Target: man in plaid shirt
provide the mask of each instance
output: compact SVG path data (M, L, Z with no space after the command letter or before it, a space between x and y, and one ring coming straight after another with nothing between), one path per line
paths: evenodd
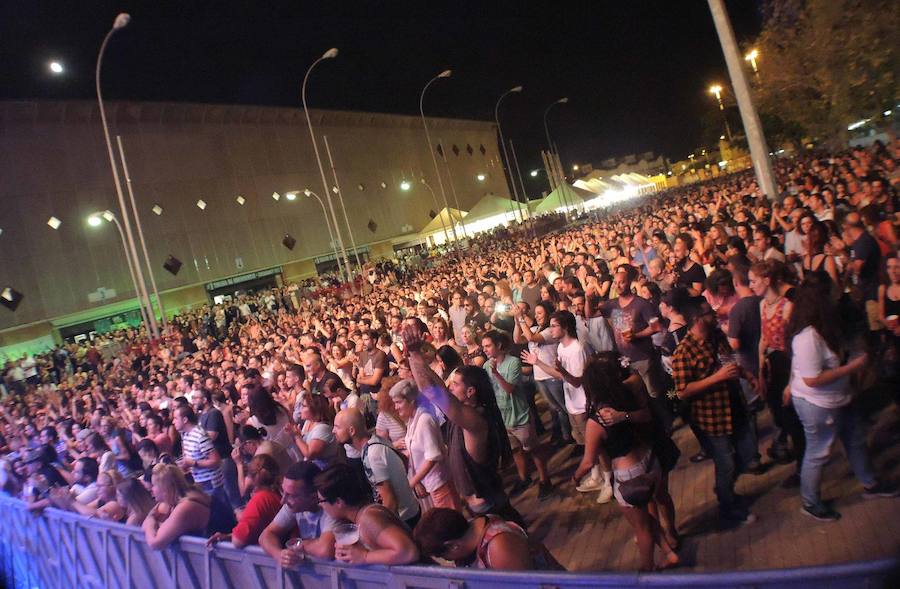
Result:
M738 380L742 371L734 360L734 353L716 324L715 314L705 305L686 314L690 330L673 353L672 366L676 392L679 398L690 403L691 420L702 432L704 449L710 453L715 465L715 489L722 519L743 523L752 523L756 517L740 504L734 490L735 481L739 472L756 471L754 465L757 454L756 440L739 396Z

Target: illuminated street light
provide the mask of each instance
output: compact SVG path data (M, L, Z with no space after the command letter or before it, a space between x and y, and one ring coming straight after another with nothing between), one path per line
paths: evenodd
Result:
M577 171L579 170L579 166L576 164L574 165L573 166L573 171Z
M539 172L539 170L535 169L530 172L530 176L533 177L537 177Z
M93 227L97 227L101 225L102 221L100 217L95 215L88 217L88 224Z
M723 89L721 85L715 84L709 88L709 92L716 97L719 108L722 113L725 126L726 134L730 142L732 136L730 128L728 122L726 114L725 116L724 105L721 96Z
M294 192L289 192L285 193L285 198L290 201L294 201L296 198L297 194Z
M484 174L478 174L476 177L479 182L481 182L485 181L486 177Z
M759 53L757 49L752 49L749 53L745 55L744 59L750 63L755 75L758 75L758 70L757 61L756 61L759 56Z
M400 183L400 189L404 191L409 191L411 187L411 183L405 180Z
M63 65L57 61L50 62L48 67L52 73L58 75L63 73L64 69Z
M323 196L330 212L336 238L342 257L338 257L337 262L339 273L343 275L348 283L352 281L352 273L342 237L339 228L337 219L323 166L309 112L306 97L307 84L310 74L321 61L336 58L338 54L338 48L331 48L311 64L305 73L301 87L301 99L316 160L324 190Z

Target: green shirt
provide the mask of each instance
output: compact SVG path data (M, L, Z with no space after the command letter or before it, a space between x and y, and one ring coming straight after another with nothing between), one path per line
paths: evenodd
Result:
M507 428L511 428L526 425L530 419L529 405L523 394L519 383L521 374L521 360L508 354L498 366L498 371L504 380L515 387L512 394L507 393L498 381L493 371L494 359L488 360L484 366L489 376L504 424Z

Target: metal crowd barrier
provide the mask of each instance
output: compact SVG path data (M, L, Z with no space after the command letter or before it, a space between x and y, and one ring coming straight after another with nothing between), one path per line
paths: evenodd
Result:
M257 546L238 550L226 542L208 551L203 538L188 537L162 552L148 549L141 529L49 509L42 514L28 513L22 501L0 496L0 585L12 589L129 589L138 588L259 589L297 587L312 589L464 589L468 587L486 587L502 589L569 589L595 587L773 588L802 586L826 589L900 587L897 559L816 567L745 572L641 574L635 573L548 573L534 572L506 573L430 566L354 567L328 562L314 562L292 570L282 569Z

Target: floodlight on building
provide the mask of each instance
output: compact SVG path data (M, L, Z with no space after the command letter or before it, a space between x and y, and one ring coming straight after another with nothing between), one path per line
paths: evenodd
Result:
M400 183L400 189L404 191L406 191L410 190L411 186L411 184L407 181L405 180Z
M52 229L56 230L60 227L62 223L59 219L54 216L52 216L47 220L47 225L51 227Z
M152 207L152 212L158 216L159 216L163 213L163 209L160 205L156 204Z
M280 194L277 192L273 192L272 194L272 198L277 201L280 199Z
M201 199L197 201L196 206L202 210L205 210L207 203L203 200Z
M485 174L478 174L476 177L479 182L481 182L485 181L486 178Z
M242 195L238 195L236 198L236 202L241 206L243 206L245 204L246 200Z

